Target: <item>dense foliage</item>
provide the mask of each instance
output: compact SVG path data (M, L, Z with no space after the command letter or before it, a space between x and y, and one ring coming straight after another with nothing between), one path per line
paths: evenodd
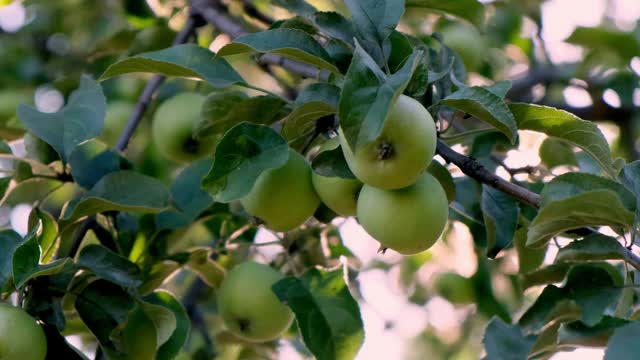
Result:
M13 356L54 359L239 359L278 358L286 344L302 358L355 359L366 338L362 307L367 301L359 275L377 269L394 279L403 299L423 310L438 300L465 312L455 332L443 332L428 324L410 341L408 359L548 359L558 352L584 347L603 347L606 360L633 359L640 351L640 301L634 280L640 267L637 245L640 208L640 167L637 135L640 62L640 23L621 25L609 17L598 27L577 27L565 42L582 47L582 57L573 63L553 61L543 38L542 1L410 0L238 0L146 1L24 0L0 5L0 176L1 210L12 211L0 234L0 330L0 360ZM349 245L353 235L380 254L364 262ZM399 316L387 319L389 328L414 319ZM590 100L577 108L570 95L577 92ZM529 151L540 161L512 161ZM466 256L451 257L469 239ZM452 259L473 265L463 274ZM33 348L15 339L32 334ZM360 233L343 229L356 218ZM15 333L2 326L15 318ZM24 22L13 29L7 17Z

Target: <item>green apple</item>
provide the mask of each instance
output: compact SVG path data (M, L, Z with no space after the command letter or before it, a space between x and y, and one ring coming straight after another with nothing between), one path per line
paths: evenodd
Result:
M420 175L429 165L435 153L437 138L435 124L430 114L419 102L408 96L400 95L392 107L379 137L373 141L352 152L341 129L339 129L339 136L342 150L349 167L356 177L364 183L368 185L383 189L394 189L403 188L413 184Z
M0 360L44 360L47 352L47 341L43 330L37 323L34 318L22 309L5 304L0 304Z
M435 281L435 289L438 294L453 304L469 304L475 301L474 287L471 279L465 277L453 272L447 272L438 275Z
M429 248L437 241L447 223L448 213L448 203L445 191L436 178L425 172L414 185L405 188L393 190L386 190L364 185L358 200L357 216L360 223L365 230L385 247L406 255L416 254Z
M312 181L315 189L322 202L330 209L342 216L355 216L357 207L357 198L363 184L357 179L348 179L337 177L328 177L320 175L312 171ZM339 146L339 139L333 138L323 144L320 148L319 154L325 151L332 150Z
M218 139L215 137L209 137L201 139L195 139L193 136L193 128L200 122L201 116L201 108L206 98L200 94L187 92L179 94L163 102L158 108L155 114L152 126L152 134L153 140L161 154L167 158L179 162L188 163L206 156L212 154Z
M311 169L309 164L303 156L289 148L289 157L287 163L279 168L266 170L259 176L249 194L241 199L241 203L247 212L263 221L268 228L277 231L289 231L301 225L313 214L320 204L320 200L313 187Z
M99 138L109 145L114 146L127 123L134 110L135 106L133 103L126 101L115 101L108 104L105 118L103 130Z
M238 265L228 272L218 291L218 309L229 331L240 338L253 342L263 342L276 339L290 327L294 317L290 309L280 301L271 288L273 284L283 278L283 274L265 265L249 261Z
M452 49L459 55L468 71L478 71L482 63L487 51L487 46L485 40L482 36L473 26L460 23L453 23L439 30L443 38L445 44Z
M54 161L59 159L57 152L47 143L29 132L27 132L23 139L27 157L31 159L36 160L44 164L48 164Z

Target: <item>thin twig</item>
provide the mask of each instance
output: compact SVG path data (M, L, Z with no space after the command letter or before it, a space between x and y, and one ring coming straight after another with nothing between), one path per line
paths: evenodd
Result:
M442 141L438 139L437 148L437 153L441 156L448 162L452 163L458 166L463 173L481 183L486 184L511 196L519 201L539 209L540 203L540 196L530 190L507 181L490 172L482 165L473 159L456 152Z
M270 26L274 23L273 19L256 8L254 4L249 0L242 0L243 9L246 14L250 17L257 20L265 25Z

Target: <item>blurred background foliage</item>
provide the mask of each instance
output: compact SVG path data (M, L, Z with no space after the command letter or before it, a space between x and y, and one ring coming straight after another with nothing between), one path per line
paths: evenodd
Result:
M432 43L431 34L435 32L462 58L472 84L485 85L501 79L515 80L508 99L563 108L599 125L612 144L614 155L630 161L640 158L640 21L640 6L636 0L594 0L577 2L569 0L484 1L486 26L479 29L462 20L418 8L409 8L398 29ZM524 290L517 279L529 263L542 262L544 251L535 258L518 259L518 244L492 260L476 256L473 246L485 237L477 183L456 174L457 202L474 213L459 214L459 222L452 222L439 244L426 253L408 257L375 254L377 249L360 241L367 236L351 219L319 232L316 228L292 234L287 252L277 245L251 249L240 247L221 256L218 262L228 268L250 251L277 263L291 253L304 267L314 263L335 264L339 255L353 256L360 272L357 283L367 337L359 359L397 358L425 359L477 359L482 350L481 338L488 319L495 314L508 314L527 305L540 289ZM97 78L116 60L142 52L166 48L186 20L186 0L29 0L12 2L3 0L0 6L0 132L4 137L19 139L24 131L15 116L15 107L22 102L35 104L41 111L57 111L85 73ZM459 144L470 149L469 154L493 170L506 163L516 180L544 180L564 167L588 170L594 166L561 143L536 135L523 136L514 147L500 135L490 133ZM169 79L159 92L126 153L132 167L171 185L181 167L160 157L150 140L149 123L156 103L184 90L211 91L206 84L180 79ZM55 216L78 192L71 183L61 187L40 183L12 191L0 211L1 225L25 232L25 216L37 194L50 192L40 206ZM102 141L113 146L149 76L138 75L112 78L101 83L109 103ZM234 204L209 217L166 236L168 247L181 250L196 245L208 245L212 239L247 225L233 217ZM248 55L235 55L228 60L251 83L286 95L305 85L306 81L275 67L267 68L256 65ZM288 12L266 0L225 1L228 11L255 29L265 29L265 23L252 14L259 13L276 20L290 17ZM275 345L245 346L226 341L223 334L216 339L220 359L251 359L272 354ZM199 44L215 51L230 40L208 24L197 29ZM195 275L181 271L165 286L178 294L184 294ZM280 358L305 358L304 347L294 342L279 350ZM348 13L342 1L316 0L308 1L319 9ZM204 340L195 333L183 358L196 358ZM65 335L81 334L85 330L80 322L69 322ZM76 336L73 341L89 349L96 347L89 336ZM22 140L10 143L16 154L28 152ZM240 243L252 241L256 231L248 231L235 241ZM329 246L333 255L328 260L318 254L322 245ZM209 328L220 319L203 309ZM269 242L271 234L259 231L257 241ZM212 295L206 290L201 299Z

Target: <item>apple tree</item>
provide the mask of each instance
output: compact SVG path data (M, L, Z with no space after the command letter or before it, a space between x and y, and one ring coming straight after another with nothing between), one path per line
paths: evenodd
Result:
M577 58L559 61L545 38L544 1L408 0L268 0L60 1L0 1L0 221L0 359L268 359L272 358L365 359L367 340L384 345L386 338L368 333L366 272L377 271L392 279L404 302L434 318L461 313L455 332L443 332L428 322L414 333L403 356L409 359L552 359L557 353L585 347L602 348L606 360L634 359L640 351L640 300L634 282L640 268L637 239L640 217L640 154L637 146L640 84L640 22L625 22L609 14L598 27L576 27L564 43L580 47ZM387 316L385 328L417 321L410 316ZM462 247L463 256L451 256Z

